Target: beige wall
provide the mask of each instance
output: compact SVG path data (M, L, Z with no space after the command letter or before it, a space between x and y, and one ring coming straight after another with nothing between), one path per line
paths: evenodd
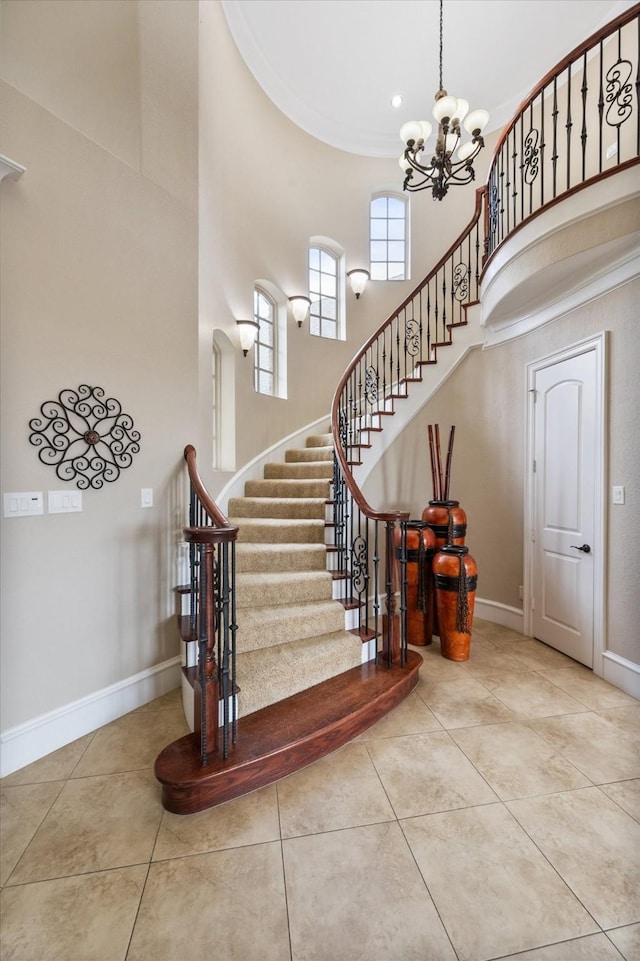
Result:
M231 40L222 9L215 0L201 3L200 214L201 429L199 442L207 446L210 408L207 379L212 331L222 329L236 344L235 319L252 316L252 286L257 278L269 279L288 296L307 292L307 247L311 235L331 236L346 252L346 268L368 265L369 202L374 191L383 188L402 190L402 176L396 159L369 159L332 148L303 132L278 111L256 83ZM474 189L471 185L438 204L425 194L412 205L412 280L405 282L371 282L358 302L347 288L347 342L336 342L314 337L290 321L288 336L288 401L267 398L254 394L251 354L246 360L236 353L236 443L238 467L264 448L329 412L335 385L355 351L413 289L473 213ZM220 489L225 478L211 475L212 489ZM211 463L210 447L203 446L203 462ZM480 183L485 174L480 163Z
M2 520L2 728L4 732L168 661L180 653L173 615L177 532L182 524L177 478L188 425L196 419L197 307L197 3L191 0L130 2L7 2L2 3L1 152L28 168L18 181L5 180L0 188L2 208L2 491L45 491L45 515ZM120 401L141 433L141 451L116 482L83 494L83 513L47 515L46 491L76 488L56 478L54 469L42 465L28 439L28 424L45 401L81 384L97 385ZM154 489L154 507L140 509L140 488Z

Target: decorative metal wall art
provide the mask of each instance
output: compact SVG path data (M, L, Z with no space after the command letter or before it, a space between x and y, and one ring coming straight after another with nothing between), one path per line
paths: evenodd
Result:
M116 482L122 470L131 466L134 454L140 451L140 433L135 429L131 416L122 412L122 405L114 398L105 398L104 389L83 384L76 389L62 389L57 400L43 402L40 409L43 418L30 419L30 443L39 448L38 457L43 464L56 467L56 476L63 481L75 481L79 489L100 489L106 482Z

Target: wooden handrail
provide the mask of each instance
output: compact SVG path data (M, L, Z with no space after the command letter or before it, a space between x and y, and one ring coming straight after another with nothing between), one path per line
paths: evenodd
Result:
M215 525L217 530L228 531L231 536L225 539L234 540L237 535L238 527L232 526L210 496L199 474L196 463L196 451L193 445L187 445L184 450L184 458L187 463L190 482L202 506ZM210 528L190 528L195 530L207 531L210 537Z

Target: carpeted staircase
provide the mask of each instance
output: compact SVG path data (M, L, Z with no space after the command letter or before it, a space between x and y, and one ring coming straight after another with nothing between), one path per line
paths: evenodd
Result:
M284 463L265 464L264 479L245 482L245 497L231 498L228 505L229 522L239 528L236 552L237 587L237 678L240 689L238 714L242 717L361 664L362 660L362 639L345 628L345 605L334 599L333 578L328 568L327 549L332 529L326 520L333 475L333 450L331 433L308 436L305 448L287 450Z

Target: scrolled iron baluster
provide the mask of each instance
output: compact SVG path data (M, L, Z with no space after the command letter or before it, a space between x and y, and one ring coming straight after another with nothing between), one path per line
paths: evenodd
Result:
M528 133L524 141L524 154L523 158L524 174L524 180L527 185L533 184L537 178L539 171L539 151L538 147L539 133L536 128L531 128Z
M412 318L406 321L405 330L405 353L411 357L416 357L420 352L420 325Z
M359 533L353 540L351 547L351 558L352 580L353 587L356 594L361 595L366 591L368 560L368 550L365 538Z
M453 268L452 285L452 295L459 304L467 301L469 296L469 285L470 267L460 262Z
M618 128L629 119L633 111L633 86L630 82L632 66L628 60L619 59L615 64L610 67L605 76L606 82L606 90L605 101L608 105L605 116L606 123L611 127Z

